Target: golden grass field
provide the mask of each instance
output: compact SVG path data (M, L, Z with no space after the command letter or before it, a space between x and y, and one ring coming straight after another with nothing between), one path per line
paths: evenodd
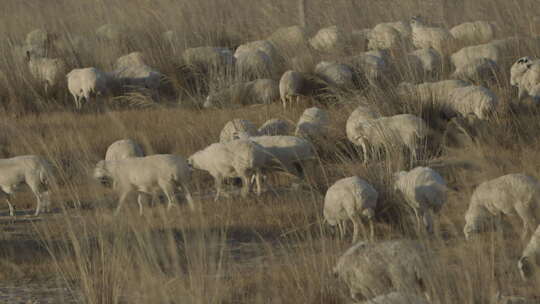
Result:
M233 47L245 41L263 39L279 27L297 24L296 1L224 0L114 0L74 1L4 0L0 12L0 73L0 158L29 154L43 155L55 165L59 185L53 189L53 213L34 218L22 215L22 211L35 208L35 200L29 191L18 194L13 202L21 213L14 219L8 218L7 205L0 205L0 285L19 286L44 283L68 287L81 303L98 304L135 303L350 303L347 289L330 274L336 260L350 245L350 237L340 241L335 230L323 223L322 210L325 190L340 178L357 175L371 182L379 192L379 208L375 225L376 239L418 238L436 251L436 268L426 286L433 303L490 303L494 293L540 296L540 283L522 281L515 265L528 240L520 241L520 221L509 220L514 229L484 233L474 241L466 242L462 232L470 195L477 184L504 174L522 172L540 179L540 111L532 106L516 104L517 93L508 83L508 69L491 89L498 94L500 104L497 115L476 132L475 142L462 143L443 140L446 124L432 107L398 99L390 88L365 90L317 102L331 113L331 138L319 147L317 164L310 168L300 190L290 190L288 177L276 175L268 178L274 190L257 197L235 197L214 202L210 194L213 182L209 175L195 172L191 188L202 212L191 212L184 202L167 212L164 203L146 207L144 216L138 216L136 203L128 204L118 217L111 216L118 197L91 179L92 170L112 142L125 137L141 142L147 154L170 153L186 157L218 140L222 125L234 118L248 119L258 125L271 118L283 118L295 123L304 109L300 106L285 112L279 103L228 110L200 110L196 105L206 97L204 89L190 88L180 67L182 50L200 45ZM138 95L107 99L100 105L86 105L81 114L75 111L72 97L64 89L48 97L29 74L27 65L12 52L30 30L41 27L62 36L74 34L90 37L98 26L112 22L125 26L131 35L127 44L107 44L91 41L91 49L62 53L70 68L93 66L109 71L117 57L132 51L144 51L151 65L168 76L173 90L159 103ZM410 168L409 159L399 151L390 151L364 167L361 157L345 137L345 121L359 100L364 99L385 114L409 113L422 116L435 131L416 165L427 165L440 172L454 190L436 219L433 237L417 231L402 197L391 189L392 172ZM367 28L386 21L405 20L418 13L439 22L436 5L426 6L427 0L311 0L308 12L309 24L314 28L337 24L348 30ZM459 12L446 11L456 23L475 20L491 20L500 23L504 35L540 36L540 5L534 0L464 0L465 9ZM170 28L181 34L182 40L175 48L162 42L160 34ZM526 55L540 55L540 50L525 48L508 57L509 62ZM228 86L232 80L218 76L207 84L211 88ZM312 53L306 71L325 57ZM68 303L66 299L58 298L56 303Z

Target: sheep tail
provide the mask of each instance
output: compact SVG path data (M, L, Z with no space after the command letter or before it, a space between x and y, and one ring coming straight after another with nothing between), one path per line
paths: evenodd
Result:
M368 219L373 219L375 215L375 213L373 209L371 208L367 208L362 211L362 216Z

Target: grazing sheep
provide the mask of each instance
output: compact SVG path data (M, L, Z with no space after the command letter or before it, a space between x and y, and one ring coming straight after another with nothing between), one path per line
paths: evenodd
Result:
M127 34L125 30L122 26L115 24L107 24L100 26L96 31L96 36L100 39L109 42L118 42L126 39L127 38Z
M127 86L141 87L153 90L157 90L159 87L162 79L164 75L152 68L146 65L142 52L133 52L119 58L114 65L115 75L121 83Z
M203 106L204 108L217 107L234 107L243 105L258 104L270 104L280 99L279 90L279 86L278 82L272 79L257 79L257 80L235 84L221 91L208 95Z
M52 35L45 30L41 29L34 29L26 35L25 42L26 45L39 46L45 48L47 48L50 43L51 43L53 39Z
M440 53L433 48L429 47L424 49L416 50L412 52L407 55L406 59L412 70L421 75L433 75L439 73L442 69L442 57Z
M238 139L224 143L215 143L202 150L197 152L188 158L189 164L194 168L209 172L213 177L215 181L216 192L215 199L217 201L221 194L222 183L224 178L228 178L241 177L243 186L242 189L242 196L247 196L251 189L251 177L255 177L257 181L257 194L261 195L260 178L261 170L269 161L270 156L266 150L258 144L248 139Z
M522 57L515 62L512 66L510 72L511 77L510 82L512 86L518 87L519 91L518 96L518 101L524 100L523 99L528 96L531 96L536 103L540 103L540 60L535 60L529 57Z
M310 45L316 50L320 52L327 53L335 53L342 52L347 42L344 32L337 25L332 26L320 29L309 41Z
M413 294L398 292L391 292L384 295L378 296L365 302L360 303L362 304L430 304L430 302L423 298Z
M37 206L34 215L37 216L40 214L42 207L47 211L50 205L49 188L53 180L51 164L40 156L30 155L26 155L5 159L0 159L0 197L4 197L9 207L10 216L15 216L15 211L9 197L19 190L22 184L26 184L31 190L35 196L37 201Z
M399 31L393 27L383 23L376 26L368 33L368 50L387 49L394 50L399 49L403 47L403 42L402 37Z
M269 41L279 49L287 52L296 53L302 50L306 49L309 43L307 36L306 30L302 27L298 26L292 26L290 27L283 27L278 29L273 33L269 36L267 40Z
M356 130L358 125L360 125L366 121L376 119L380 117L375 111L366 106L360 105L351 113L346 122L346 134L349 141L354 142L356 135Z
M529 280L534 275L537 268L540 263L540 226L538 226L532 236L529 242L523 251L520 258L518 262L518 267L521 276L523 280Z
M481 21L477 21L475 22L466 22L453 27L450 31L453 37L457 40L460 45L464 46L481 44L490 42L495 38L497 25L493 22Z
M476 188L472 195L468 210L465 215L466 223L464 229L465 238L469 239L474 234L483 230L488 219L497 216L505 215L510 216L519 216L523 222L523 229L522 238L524 238L537 227L539 217L538 213L539 209L540 189L540 184L533 178L523 174L508 174L482 183Z
M117 160L134 157L143 157L145 156L144 152L142 148L138 143L131 139L121 139L123 140L118 140L111 144L108 148L106 152L105 159L106 161Z
M139 213L142 215L142 199L147 198L160 190L164 192L168 200L168 210L178 201L174 193L176 188L182 190L187 201L191 209L194 210L195 206L188 187L191 179L191 173L188 164L184 158L176 155L164 154L159 154L143 157L128 158L119 160L101 160L96 166L93 174L94 178L105 184L109 184L112 179L114 188L119 193L119 202L114 214L117 216L123 204L130 194L137 192L138 194Z
M361 146L363 151L363 161L366 165L368 158L368 145L370 146L372 154L377 148L382 147L404 146L411 152L411 161L417 159L417 154L418 142L425 139L428 135L430 130L426 123L419 117L409 114L401 114L393 116L376 118L357 123L354 130L350 132L351 142L356 145Z
M489 59L498 64L501 65L508 56L510 54L517 50L519 46L527 42L517 36L504 39L494 40L488 43L466 47L465 47L451 55L450 59L455 68L459 69L471 64L475 60L484 58Z
M354 78L353 72L351 68L345 64L343 64L332 62L322 61L316 65L315 69L315 73L318 76L329 85L336 88L347 89L352 89L354 86L353 78Z
M415 48L422 49L432 47L440 53L444 55L451 54L456 44L456 40L448 30L441 28L427 26L419 17L413 17L410 22L412 30L412 42Z
M365 230L361 218L365 218L369 222L372 239L374 236L373 219L375 215L375 209L377 205L378 193L368 182L356 176L341 179L336 182L327 190L324 201L324 219L332 226L338 225L341 237L344 237L345 230L343 226L345 220L351 220L353 224L353 237L352 242L356 243L358 239L359 225L361 225L365 233Z
M95 94L97 96L106 94L110 91L114 84L114 79L109 73L103 72L91 66L90 68L74 69L67 74L67 85L70 92L75 99L76 107L79 111L82 107L82 98L89 102L91 94Z
M316 157L313 147L311 143L305 139L293 136L257 136L249 138L260 145L270 154L271 158L266 166L265 165L264 171L284 171L294 175L298 178L302 178L303 174L301 165L307 161L312 160Z
M236 59L236 71L239 76L243 79L252 80L262 78L274 78L276 72L271 57L262 51L255 50L241 52Z
M196 47L194 48L189 48L185 50L182 56L184 61L188 66L197 67L207 71L213 68L216 69L233 68L236 60L232 53L229 49L225 48L215 47Z
M494 61L490 59L486 58L480 58L469 61L467 65L461 66L457 68L451 75L450 77L454 79L460 79L465 81L481 83L487 83L495 81L498 79L498 75L501 73L499 65Z
M329 117L328 113L324 110L320 109L316 107L312 107L305 110L301 116L296 126L295 132L295 136L301 137L305 137L315 139L323 137L327 134L329 121Z
M247 120L241 119L233 119L225 124L220 134L220 138L219 143L225 143L236 139L250 137L259 135L256 126L251 122Z
M64 75L66 75L66 66L65 62L61 59L57 58L38 58L33 55L29 52L27 52L27 58L29 69L33 77L43 83L46 95L51 88L57 87L65 80Z
M350 33L349 42L352 50L365 50L367 49L369 40L368 41L369 34L370 36L371 29L355 29Z
M457 88L451 91L447 102L443 106L445 114L450 117L458 114L465 116L470 113L474 114L481 120L487 119L495 113L498 102L497 96L490 90L484 87L471 85L465 87Z
M339 258L333 272L348 286L352 300L368 299L394 291L418 293L424 291L424 281L429 273L427 263L429 259L425 248L417 242L409 240L391 240L374 243L359 242L351 247Z
M271 58L272 62L279 62L280 56L278 52L274 46L270 41L266 40L257 40L259 41L254 41L243 44L239 46L235 49L234 57L238 59L238 58L243 52L259 51L263 52Z
M387 54L383 51L372 51L370 52L365 52L359 55L348 58L347 62L348 61L352 67L354 71L356 76L362 76L368 84L374 87L379 87L382 85L383 81L390 78L390 68L386 60L388 59Z
M262 136L267 136L288 135L291 131L293 126L288 121L281 119L274 118L267 121L258 129L258 133Z
M415 100L421 103L429 103L444 104L447 102L450 95L453 90L459 88L472 85L470 83L460 80L442 80L444 81L430 82L426 82L419 84L414 84L406 82L400 83L397 88L397 95L402 98L407 98Z
M304 74L296 71L289 70L284 73L281 78L279 84L280 97L283 105L284 110L293 102L292 99L295 98L297 104L300 100L300 96L307 96L311 94L310 81Z
M430 168L426 167L417 167L409 171L400 171L395 174L394 188L399 191L404 195L406 203L414 210L418 224L422 220L428 233L433 233L433 223L431 211L438 212L445 203L447 198L447 188L445 180L437 172Z

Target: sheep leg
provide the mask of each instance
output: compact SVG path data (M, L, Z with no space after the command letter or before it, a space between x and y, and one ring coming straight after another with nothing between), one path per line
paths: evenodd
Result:
M249 181L249 177L245 174L241 176L242 183L242 187L241 194L243 198L247 197L251 189L250 183Z
M370 233L371 240L374 240L375 239L375 235L374 226L373 219L369 219Z
M144 193L139 193L137 201L139 206L139 215L142 216L143 214L143 204L148 202L149 195L148 195Z
M261 187L261 172L257 172L255 175L256 180L257 194L259 196L260 196L262 192Z
M425 211L427 212L424 212L422 217L425 228L428 233L431 234L433 233L433 223L432 216L430 211Z
M167 210L170 210L174 203L175 206L177 202L177 201L174 190L174 187L170 184L165 184L167 185L162 185L162 188L167 198L168 202L167 206Z
M6 201L8 205L9 209L9 213L11 217L15 216L15 211L13 206L9 198L9 196L6 196Z
M215 180L216 193L214 201L218 202L222 189L222 185L223 181L221 176L217 176L216 175Z
M181 190L183 190L184 194L185 197L191 210L194 211L195 211L195 205L190 191L186 184L181 184Z
M368 160L368 152L367 145L364 140L361 140L360 143L363 153L363 164L366 165Z
M354 244L358 241L358 237L359 227L358 229L359 223L359 218L356 216L351 216L351 220L353 224L353 234L352 243Z
M130 192L125 192L123 193L122 193L119 199L118 205L114 213L114 216L116 216L118 215L123 204L125 200L126 200L129 193Z

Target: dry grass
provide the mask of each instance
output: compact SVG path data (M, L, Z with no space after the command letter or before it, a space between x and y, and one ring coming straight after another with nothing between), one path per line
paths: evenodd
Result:
M118 219L110 216L116 197L90 180L89 173L94 164L102 158L109 144L120 138L132 138L141 143L148 154L171 153L187 156L217 140L222 126L233 118L249 119L258 125L270 118L283 118L296 122L303 108L283 112L279 104L228 110L199 110L192 104L202 100L206 92L235 82L228 74L213 73L205 82L194 81L181 67L181 52L187 47L210 45L232 47L242 42L266 37L278 27L294 25L296 1L214 0L188 1L154 0L68 1L6 0L0 13L0 34L7 42L0 45L0 129L0 157L28 154L42 154L54 162L59 178L59 187L54 193L54 204L61 211L36 222L1 220L3 232L0 242L0 279L7 281L61 280L82 293L82 303L348 303L347 292L330 274L336 259L349 244L336 238L333 230L323 224L321 211L325 191L337 179L355 174L369 180L380 192L376 239L419 238L435 248L437 269L427 286L434 303L487 303L496 291L538 296L538 284L521 282L515 263L524 246L514 229L487 233L473 242L465 242L462 235L465 210L474 187L482 181L508 173L521 172L540 178L540 164L537 152L540 148L538 109L509 106L515 96L504 75L500 84L492 87L501 99L500 115L481 129L474 144L463 146L442 144L441 135L446 125L433 108L397 99L391 90L369 90L335 97L324 105L330 112L332 140L320 147L317 165L309 171L301 191L287 190L288 177L271 176L271 184L282 186L259 197L225 199L215 203L207 196L213 180L203 174L195 174L192 186L203 211L194 214L183 204L167 213L160 203L146 208L144 217L139 217L133 203ZM13 50L33 28L46 28L63 39L71 35L89 37L89 48L81 50L65 49L55 54L66 59L71 67L93 65L109 71L118 56L136 50L144 51L152 65L167 75L173 88L169 99L158 104L136 94L89 107L83 114L72 113L73 103L64 91L46 97ZM435 237L428 237L416 231L400 196L390 189L391 172L409 167L408 159L398 151L390 151L365 167L345 136L345 120L362 96L383 114L408 113L421 115L436 132L425 148L424 159L417 163L431 165L441 172L455 191L437 218ZM440 22L438 13L418 0L360 1L338 0L313 0L314 5L308 11L313 29L337 23L348 30L370 27L379 22L404 19L417 14L427 15ZM532 20L538 9L536 1L465 0L466 11L451 16L458 21L493 20L503 24L503 35L533 35L540 29ZM116 44L104 43L91 38L96 28L105 23L123 24L130 34L129 40ZM174 29L182 38L174 45L166 45L159 36L167 29ZM14 200L17 208L34 208L34 201L30 194L22 193ZM305 69L309 71L322 55L309 53ZM538 55L538 50L525 49L511 56Z

